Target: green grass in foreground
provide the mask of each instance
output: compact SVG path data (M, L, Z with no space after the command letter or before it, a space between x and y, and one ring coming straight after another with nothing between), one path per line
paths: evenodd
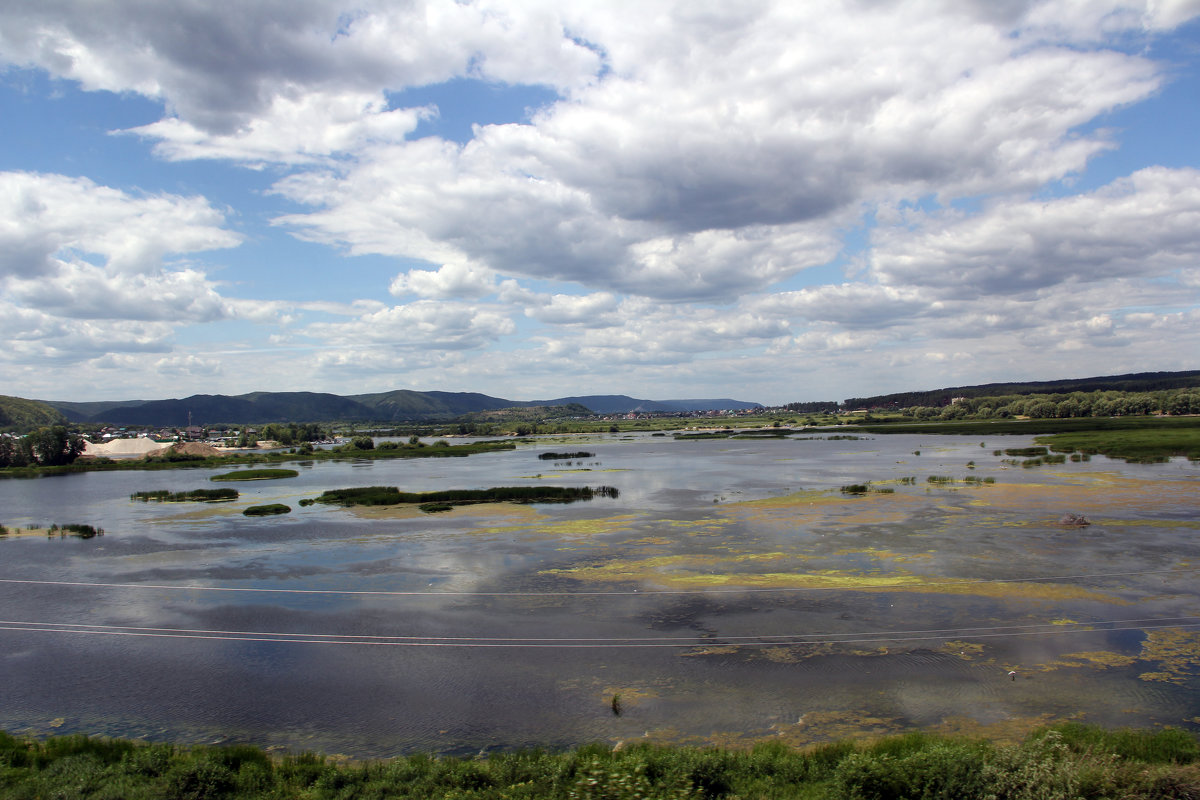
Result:
M1152 732L1109 731L1071 723L1033 733L1021 745L1007 746L969 739L912 734L861 744L839 742L796 751L774 741L747 751L661 747L643 744L615 750L596 744L561 753L537 751L504 752L472 759L411 756L343 765L311 753L275 758L252 746L190 747L72 736L36 741L0 733L0 797L13 798L120 798L128 800L159 798L334 800L404 798L456 798L460 800L632 800L636 798L844 798L848 800L896 798L993 798L997 800L1100 798L1200 798L1200 768L1196 738L1177 729Z
M239 470L210 477L210 481L240 481L263 480L298 477L299 472L291 469L252 469L248 470Z

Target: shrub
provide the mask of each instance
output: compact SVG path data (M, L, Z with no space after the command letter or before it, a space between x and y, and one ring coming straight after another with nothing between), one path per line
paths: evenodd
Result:
M166 777L168 796L180 800L216 800L229 796L235 785L234 775L227 767L209 760L205 759L185 761L173 767Z

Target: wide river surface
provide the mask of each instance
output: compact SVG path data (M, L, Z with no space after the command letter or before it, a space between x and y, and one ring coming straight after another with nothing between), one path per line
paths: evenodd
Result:
M84 732L183 742L240 742L369 758L411 752L457 753L637 740L739 746L769 738L795 744L921 729L1015 738L1034 725L1066 719L1116 726L1200 728L1200 462L1133 465L1104 458L1029 467L1001 450L1032 445L1028 437L870 436L854 440L811 431L780 439L683 440L647 434L545 439L510 451L456 458L298 462L299 478L212 484L213 469L100 473L0 482L0 523L11 528L82 522L104 528L95 539L21 534L0 538L0 729L37 734ZM411 508L359 510L298 503L332 488L384 485L415 491L533 484L616 487L621 494L567 505L482 505L425 515ZM224 504L134 502L133 491L237 487L242 497ZM241 511L263 502L288 504L287 516L249 518ZM586 451L592 455L557 462L537 458L547 451ZM844 494L839 487L870 482L868 494ZM1087 527L1061 524L1068 513L1088 517Z

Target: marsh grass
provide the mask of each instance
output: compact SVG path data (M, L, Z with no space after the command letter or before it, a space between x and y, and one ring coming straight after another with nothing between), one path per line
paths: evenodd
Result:
M1049 449L1042 447L1008 448L1003 450L1004 454L1013 457L1034 457L1046 455Z
M1036 441L1047 446L1055 453L1078 453L1088 455L1098 454L1135 463L1160 463L1172 457L1186 456L1189 460L1200 460L1200 427L1173 427L1169 427L1126 430L1103 430L1062 433L1037 437ZM1192 426L1200 424L1193 420Z
M254 747L187 747L75 736L35 740L0 733L0 792L4 797L173 798L267 799L411 798L599 800L745 798L995 798L999 800L1062 800L1079 797L1147 799L1197 797L1200 787L1196 737L1181 731L1114 731L1070 723L1034 732L1020 745L999 745L980 740L915 733L858 744L842 741L795 750L775 740L744 750L663 747L641 742L615 748L595 743L567 751L517 750L471 758L435 757L419 754L378 761L342 763L310 753L273 757Z

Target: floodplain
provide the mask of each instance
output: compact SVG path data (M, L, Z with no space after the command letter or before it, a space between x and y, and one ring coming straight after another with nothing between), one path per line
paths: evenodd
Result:
M920 730L1017 741L1036 726L1072 720L1106 726L1200 728L1200 585L1200 463L1180 458L1143 465L1103 457L1024 467L1002 451L1037 445L1031 436L966 437L919 433L830 438L808 434L684 440L640 434L551 437L461 459L386 460L354 459L293 462L297 477L253 481L230 503L133 503L134 491L182 491L203 483L217 469L86 473L0 483L1 524L28 528L67 518L104 526L103 538L20 537L1 538L0 729L37 734L81 732L180 742L237 742L365 757L628 742L744 747L766 739L799 745ZM392 486L413 493L498 486L587 486L602 483L620 491L579 504L477 504L424 515L409 507L346 508L298 501L355 486ZM246 517L245 509L273 503L292 508L286 516ZM558 463L537 458L547 448L588 458Z

